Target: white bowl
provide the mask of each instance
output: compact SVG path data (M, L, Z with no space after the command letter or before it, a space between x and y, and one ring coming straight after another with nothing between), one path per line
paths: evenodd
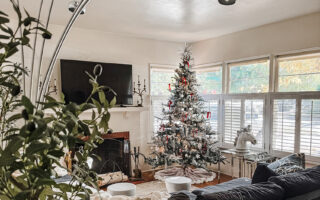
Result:
M115 183L117 184L113 184L108 187L107 190L112 196L120 195L131 196L135 196L136 190L136 186L134 184L130 183Z
M178 192L179 191L184 190L188 190L188 192L191 188L191 184L192 180L189 178L180 176L176 176L174 177L169 177L165 179L166 186L168 193Z

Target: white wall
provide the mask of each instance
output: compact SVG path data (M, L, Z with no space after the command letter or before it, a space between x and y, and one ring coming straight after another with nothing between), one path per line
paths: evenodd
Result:
M288 20L270 24L255 28L219 37L193 43L193 52L196 64L204 64L225 61L263 55L280 53L295 50L317 47L320 47L320 12Z

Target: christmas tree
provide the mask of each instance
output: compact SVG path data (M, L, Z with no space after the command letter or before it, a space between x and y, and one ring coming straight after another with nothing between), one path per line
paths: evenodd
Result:
M159 172L156 178L161 179L161 177L179 175L190 177L195 183L200 178L204 176L210 177L214 173L206 172L207 164L216 164L223 161L224 159L217 147L216 133L212 131L207 118L211 117L211 113L204 110L204 102L197 92L197 84L195 72L191 70L191 50L187 45L182 54L182 63L179 64L179 68L175 70L175 76L173 77L175 81L174 85L169 84L168 87L171 93L168 103L164 105L162 122L157 132L153 138L155 146L152 157L146 158L146 162L155 168L162 165L170 165L174 163L180 164L183 168L166 169Z

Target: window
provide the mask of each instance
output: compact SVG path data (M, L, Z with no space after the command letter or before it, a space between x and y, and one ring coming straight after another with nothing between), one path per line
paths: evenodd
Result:
M202 96L205 102L204 103L204 111L210 112L210 115L205 116L205 118L208 118L210 125L212 130L219 132L219 126L218 128L220 112L219 111L219 100L214 97L217 94L221 94L222 92L222 66L218 65L220 66L213 65L213 66L197 68L195 69L198 86L198 91L200 96Z
M197 81L199 85L198 90L200 95L204 95L221 94L222 92L222 67L220 66L216 66L212 67L199 69L196 70L196 73Z
M207 117L209 121L212 130L219 132L218 126L219 122L218 120L219 118L219 100L209 100L204 103L204 110L210 112L211 114L204 117Z
M303 99L301 103L301 114L300 135L300 152L302 152L306 154L307 155L320 157L320 100L312 99Z
M264 59L262 60L256 60L248 62L242 62L229 64L230 75L229 80L230 78L229 85L229 93L263 93L268 92L269 88L269 59Z
M241 100L239 99L232 99L228 100L225 100L224 115L224 143L231 144L233 144L235 139L237 135L237 131L241 128Z
M173 86L172 82L173 84L174 70L172 69L166 69L156 68L152 68L151 71L151 77L150 75L151 83L151 95L154 96L169 96L170 92L169 91L169 83L171 88Z
M273 103L273 125L272 146L273 150L284 152L288 152L293 153L294 151L295 143L294 145L295 140L295 136L296 114L296 100L294 99L275 99Z
M262 148L263 146L263 138L264 134L263 130L264 118L264 100L262 99L251 99L249 100L245 100L245 126L251 125L252 129L252 133L255 137L257 141L257 143L254 147L258 148Z
M278 92L288 92L311 91L320 91L320 53L317 54L312 54L296 56L290 56L280 57L277 59L278 65Z
M241 128L246 126L251 125L252 129L252 133L257 140L257 144L252 146L253 148L260 149L264 148L263 144L264 138L263 132L264 118L264 101L263 97L259 97L262 99L250 99L250 95L238 95L237 100L234 96L225 95L226 101L225 99L224 114L224 143L228 145L229 144L234 144L234 140L237 135L237 131Z
M150 76L150 88L152 107L153 128L153 132L157 132L160 126L162 119L162 110L167 102L170 94L169 87L169 83L171 88L173 88L173 81L172 77L174 77L174 68L168 68L170 67L163 68L154 66L151 67Z

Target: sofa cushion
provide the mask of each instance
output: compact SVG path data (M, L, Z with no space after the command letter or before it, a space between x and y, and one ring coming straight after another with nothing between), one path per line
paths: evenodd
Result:
M278 176L278 174L271 169L266 166L268 165L262 164L258 164L258 165L256 169L252 178L252 184L264 182L267 182L270 177L274 176Z
M297 154L292 154L278 160L269 164L268 167L273 170L274 170L280 167L285 165L289 166L287 163L290 163L290 166L292 166L294 165L299 166L303 168L305 168L305 156L302 152L301 154L295 153Z
M268 182L263 182L265 183L261 183L253 184L248 186L238 187L228 191L219 192L215 193L203 194L198 196L197 200L238 200L242 199L249 200L282 200L284 197L284 189L278 185L274 183Z
M237 187L243 186L247 186L251 184L251 179L247 178L237 178L239 179L234 179L230 181L222 183L217 185L211 186L207 186L207 187L195 190L191 193L193 193L196 195L212 193L220 192L230 190Z
M293 173L285 175L279 176L274 176L269 178L269 181L277 184L281 186L285 191L285 197L287 198L305 194L316 190L320 188L320 166L310 168L303 171Z
M172 193L170 198L167 200L196 200L197 196L194 194L188 191L178 191L180 192Z

